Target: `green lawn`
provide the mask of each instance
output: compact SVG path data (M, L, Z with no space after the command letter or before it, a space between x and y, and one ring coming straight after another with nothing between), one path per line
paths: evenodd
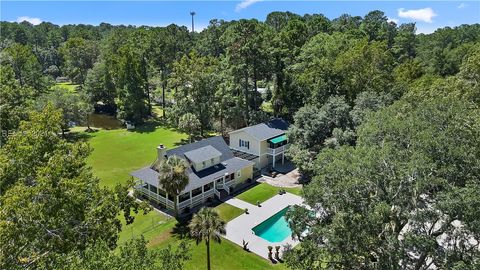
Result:
M244 213L244 210L241 209L230 205L226 203L223 203L215 207L221 218L227 222L239 216Z
M221 243L212 243L210 248L212 269L219 270L262 270L267 269L280 270L287 269L286 265L281 263L273 264L257 255L253 253L244 251L241 247L223 238ZM194 240L186 240L190 244L191 258L186 264L184 269L191 270L206 269L206 247L204 242L200 242L198 246ZM166 241L158 245L152 247L154 248L164 248L169 244L176 246L181 241L176 237L171 237L170 241ZM267 254L268 250L265 251Z
M77 84L73 84L69 82L64 82L66 83L57 83L53 86L57 86L65 89L71 92L75 92L78 85Z
M275 187L265 183L262 183L236 196L239 199L243 200L252 204L256 204L258 200L261 203L278 194L278 191L283 188ZM297 195L301 196L301 188L300 187L296 188L284 188L288 192Z
M112 187L117 183L124 183L129 177L130 172L151 164L155 159L157 154L156 148L159 144L163 144L168 148L176 147L182 140L187 138L187 136L171 129L161 128L152 128L152 131L128 131L124 129L108 130L100 130L96 132L88 134L89 138L89 142L93 150L88 160L88 164L91 165L96 176L100 178L101 185Z
M125 225L125 221L123 217L121 218L122 222L122 231L119 235L119 239L117 243L120 245L128 240L138 236L143 235L146 239L151 241L155 240L159 241L158 237L166 234L169 238L171 229L175 226L176 222L175 218L170 218L154 210L152 210L145 215L141 210L139 214L135 215L135 221L129 225Z

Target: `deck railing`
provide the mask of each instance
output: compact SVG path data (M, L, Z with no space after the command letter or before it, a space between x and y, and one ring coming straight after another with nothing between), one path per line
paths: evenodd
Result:
M279 154L284 152L289 148L289 144L288 144L275 148L267 148L267 154L274 155Z

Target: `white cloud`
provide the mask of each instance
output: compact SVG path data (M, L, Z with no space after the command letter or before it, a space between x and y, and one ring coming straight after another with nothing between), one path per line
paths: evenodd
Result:
M387 18L388 23L389 22L392 22L396 24L400 23L399 22L399 19L393 18Z
M261 0L241 0L243 1L236 5L235 11L237 12L241 11L241 10L246 8L255 3L258 2L263 1Z
M405 10L404 8L400 8L399 10L398 8L398 16L402 18L406 18L411 19L418 21L422 21L430 23L432 22L432 18L437 16L437 15L433 10L432 8L426 8L414 10Z
M468 4L462 3L457 6L458 9L462 9L468 7Z
M26 16L20 16L22 17L18 17L16 21L20 23L21 22L26 21L34 25L37 25L41 23L43 21L39 18L34 18Z

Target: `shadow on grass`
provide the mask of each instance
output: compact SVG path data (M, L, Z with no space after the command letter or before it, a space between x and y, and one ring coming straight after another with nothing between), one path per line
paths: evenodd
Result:
M70 142L85 142L92 138L94 133L98 132L98 130L96 129L92 129L92 131L73 132L70 132L66 133L66 140Z
M188 226L189 223L191 219L192 215L188 215L188 216L178 219L177 218L177 222L172 230L171 234L174 236L175 236L180 239L185 239L190 238L190 230Z

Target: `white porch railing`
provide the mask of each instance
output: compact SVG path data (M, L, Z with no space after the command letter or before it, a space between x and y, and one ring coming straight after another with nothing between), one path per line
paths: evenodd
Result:
M155 193L148 189L143 187L142 185L137 185L136 187L135 185L135 189L145 195L150 199L154 200L158 202L164 203L167 207L172 208L174 208L174 204L173 201L170 200L156 193Z
M286 144L286 145L275 148L267 148L267 154L274 155L276 155L284 152L289 148L289 144Z
M217 196L219 199L220 197L220 192L216 189L214 187L213 191L216 197Z

